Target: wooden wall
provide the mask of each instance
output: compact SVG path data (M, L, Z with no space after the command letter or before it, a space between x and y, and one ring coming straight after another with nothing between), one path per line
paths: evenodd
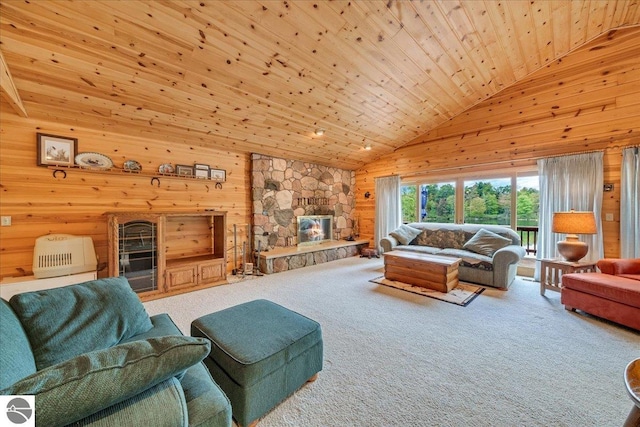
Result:
M173 144L156 140L85 129L21 118L13 113L9 105L2 100L0 115L0 188L1 192L0 215L12 216L12 226L0 228L0 277L17 276L31 273L33 249L36 238L49 233L63 233L92 236L100 264L107 262L107 211L182 211L212 209L227 211L227 246L231 252L233 245L233 224L248 224L250 211L249 156L196 145ZM36 166L36 132L78 138L78 152L98 152L109 156L119 168L127 158L141 162L144 171L157 171L159 164L166 163L191 165L196 162L227 170L227 181L217 190L214 183L192 179L162 178L159 187L151 184L150 177L118 173L95 173L69 169L65 180L59 173L55 179L50 169ZM232 256L228 256L228 271L232 268ZM103 269L98 276L106 278L107 270Z
M19 117L3 99L0 106L0 215L11 215L13 226L0 228L0 277L30 274L35 238L50 233L66 233L92 236L101 263L107 262L106 221L105 212L141 210L190 210L213 209L228 211L228 248L232 248L232 225L250 222L250 155L215 149L215 138L208 142L195 137L192 144L186 144L77 127L69 124L38 121ZM375 195L374 178L394 174L409 178L426 175L480 173L515 167L533 167L538 158L595 150L605 150L605 181L615 184L615 191L605 194L603 214L614 213L614 221L604 224L605 256L619 255L619 190L621 147L640 144L640 28L630 28L611 32L536 73L388 155L371 162L356 172L356 205L361 237L373 239ZM66 179L53 177L50 169L36 166L36 132L79 138L79 152L94 151L109 155L119 167L127 158L141 161L144 170L153 170L163 163L183 164L204 163L227 171L227 181L220 190L207 182L163 178L159 188L152 185L148 177L70 171ZM372 197L365 199L364 192L370 192Z
M604 193L603 213L614 213L614 221L603 223L605 256L619 256L619 224L621 147L640 144L640 50L640 30L636 28L611 32L547 67L433 130L393 153L368 164L356 172L357 199L356 204L360 217L361 237L373 240L375 207L375 178L395 174L408 178L457 174L497 172L511 168L534 167L537 159L594 150L605 150L604 181L615 185L613 192ZM373 195L366 200L363 194L368 191Z

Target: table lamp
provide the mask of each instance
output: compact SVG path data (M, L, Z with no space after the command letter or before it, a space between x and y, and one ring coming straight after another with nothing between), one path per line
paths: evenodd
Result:
M558 251L566 261L577 262L586 255L589 249L587 243L578 240L577 234L596 234L596 228L595 217L593 212L582 212L572 210L568 212L555 212L553 216L552 231L556 233L563 233L567 234L565 241L557 241L557 247Z

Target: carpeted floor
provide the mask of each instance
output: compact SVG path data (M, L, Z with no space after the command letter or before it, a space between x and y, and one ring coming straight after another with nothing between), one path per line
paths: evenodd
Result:
M316 320L322 325L324 342L324 368L316 382L308 384L271 412L259 423L260 427L299 426L586 426L621 426L632 404L624 389L623 370L628 362L640 356L640 333L586 315L567 312L560 303L560 294L551 291L540 297L538 284L518 278L507 292L488 288L467 307L463 307L372 283L371 279L381 275L382 260L354 257L302 269L270 275L145 303L149 314L168 312L180 328L188 335L191 321L202 315L257 298L269 299Z

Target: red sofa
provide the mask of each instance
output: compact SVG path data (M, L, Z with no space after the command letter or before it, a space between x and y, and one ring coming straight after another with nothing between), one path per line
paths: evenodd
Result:
M562 276L561 302L567 310L574 311L578 309L590 314L621 324L640 331L640 259L602 259L596 264L601 273L576 273L566 274Z

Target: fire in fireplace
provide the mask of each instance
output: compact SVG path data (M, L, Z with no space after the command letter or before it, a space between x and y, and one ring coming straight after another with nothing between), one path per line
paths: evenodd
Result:
M333 240L332 234L333 228L333 216L329 215L310 215L306 216L297 216L297 228L298 244L314 244Z

